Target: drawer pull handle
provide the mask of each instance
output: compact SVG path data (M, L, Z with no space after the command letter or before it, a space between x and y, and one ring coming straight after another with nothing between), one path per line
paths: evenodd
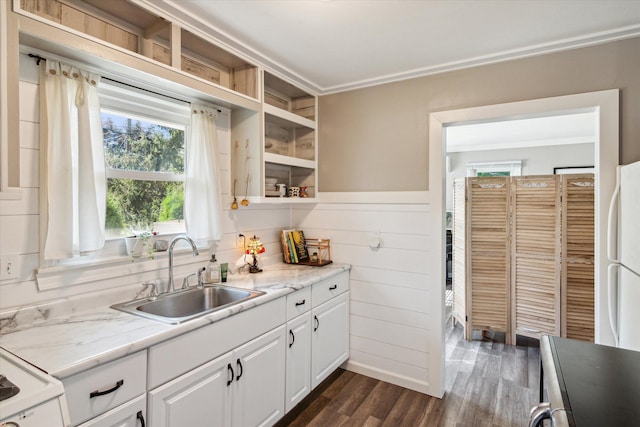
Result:
M124 379L123 381L122 379L117 382L115 386L110 389L102 391L97 390L90 393L90 398L92 398L109 394L116 391L117 390L124 384Z
M144 417L142 411L138 411L136 417L140 422L141 427L145 427L145 422Z
M329 289L329 290L333 290L337 289L337 285L332 285L334 286L330 286Z
M314 316L314 320L316 324L314 327L314 333L319 327L319 320L317 316Z
M296 301L295 306L298 306L305 305L306 301L304 298L301 302L297 302Z
M236 380L239 380L243 374L243 367L240 359L238 358L236 363L237 363L238 368L239 372L240 373L236 376Z
M290 349L293 345L295 341L295 336L292 330L289 331L291 338L291 342L289 343L289 347Z
M227 367L228 369L228 373L229 371L231 375L231 379L228 379L227 383L227 387L228 386L232 383L235 376L232 366L229 362Z

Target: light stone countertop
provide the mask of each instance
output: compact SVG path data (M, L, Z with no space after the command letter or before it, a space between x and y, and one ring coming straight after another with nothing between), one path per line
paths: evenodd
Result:
M94 300L81 302L67 300L24 309L24 313L15 310L8 318L6 313L0 313L0 346L57 378L64 378L98 365L139 351L158 343L212 323L295 291L350 269L348 264L332 264L319 268L281 264L265 268L262 273L230 275L226 285L241 288L265 291L266 294L243 303L176 325L172 325L111 309L111 304L141 297L136 293L118 297L101 295L93 296ZM103 303L87 308L91 301L96 305L95 297Z

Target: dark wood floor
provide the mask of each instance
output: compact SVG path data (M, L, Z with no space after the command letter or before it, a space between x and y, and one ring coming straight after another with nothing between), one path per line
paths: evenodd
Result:
M278 426L439 426L453 427L474 426L484 427L503 426L526 426L530 407L537 403L539 382L539 350L533 341L516 346L507 346L500 342L482 336L472 341L464 341L461 326L448 327L446 343L446 392L442 400L351 372L339 370L280 422Z

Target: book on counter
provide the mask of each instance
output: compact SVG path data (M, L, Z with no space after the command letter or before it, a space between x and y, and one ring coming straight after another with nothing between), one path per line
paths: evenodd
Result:
M285 263L293 263L293 264L309 262L310 258L308 253L304 234L302 230L291 229L287 230L282 230L281 234L283 258Z

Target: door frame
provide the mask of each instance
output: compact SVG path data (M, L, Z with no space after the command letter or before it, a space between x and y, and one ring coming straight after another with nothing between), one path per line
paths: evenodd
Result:
M619 89L601 91L467 108L430 113L429 118L429 191L434 203L434 211L441 220L435 241L440 242L439 257L441 266L445 260L444 242L445 242L444 221L445 197L446 127L487 122L528 118L591 111L596 113L596 139L594 143L595 186L595 343L613 345L613 336L608 326L607 285L607 268L608 262L606 252L607 214L610 200L616 183L616 167L619 162ZM444 329L445 325L445 310L441 310L441 332L442 340L441 375L440 379L444 379L445 361ZM445 291L444 286L440 286L442 308L444 307ZM444 381L440 381L441 387L444 394Z

